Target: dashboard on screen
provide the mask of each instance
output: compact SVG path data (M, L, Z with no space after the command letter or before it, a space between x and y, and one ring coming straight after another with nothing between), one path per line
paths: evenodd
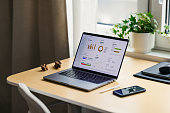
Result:
M118 76L119 71L126 49L128 42L129 41L120 40L112 38L107 38L100 36L96 36L87 34L83 34L76 55L73 66L76 67L85 69L93 71L110 75L114 76Z

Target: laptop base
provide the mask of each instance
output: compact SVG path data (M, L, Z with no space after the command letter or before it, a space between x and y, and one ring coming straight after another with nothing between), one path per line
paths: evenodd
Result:
M85 81L73 78L71 78L66 76L60 75L58 72L44 77L42 78L45 80L46 80L62 84L73 87L87 91L90 91L105 85L110 83L114 81L114 79L98 84L97 84L90 82Z

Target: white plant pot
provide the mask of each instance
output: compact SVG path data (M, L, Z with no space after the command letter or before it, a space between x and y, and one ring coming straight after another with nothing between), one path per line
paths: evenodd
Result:
M130 45L134 52L141 53L146 53L151 52L151 49L154 48L155 42L155 34L149 33L136 33L132 32L131 34L130 32Z

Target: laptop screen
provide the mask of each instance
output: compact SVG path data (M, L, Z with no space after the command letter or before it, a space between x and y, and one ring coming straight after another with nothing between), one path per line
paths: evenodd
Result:
M95 35L87 33L83 33L78 49L76 55L74 62L73 67L76 67L85 69L97 72L102 73L109 75L115 76L117 77L119 72L122 61L125 53L128 42L125 38L125 40L121 39L104 36L99 35Z

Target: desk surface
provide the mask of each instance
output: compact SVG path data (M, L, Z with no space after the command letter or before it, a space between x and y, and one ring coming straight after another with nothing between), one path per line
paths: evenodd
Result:
M74 104L91 109L102 112L106 112L127 113L170 113L170 86L167 84L165 84L148 80L133 77L133 74L138 72L153 65L157 63L158 62L153 62L129 57L125 57L119 76L117 81L90 92L86 92L76 89L61 85L53 83L46 81L43 80L43 76L45 76L56 72L67 68L71 67L73 60L72 58L66 59L61 61L62 63L62 68L58 69L56 69L52 66L55 64L49 64L48 66L49 70L47 71L41 71L40 67L13 75L8 77L7 80L8 83L15 86L19 83L24 83L29 87L31 91L39 93L48 96ZM146 92L126 97L122 98L121 98L111 94L113 90L111 90L102 94L98 92L100 91L113 86L119 84L122 88L134 85L138 85L143 87L146 88Z

